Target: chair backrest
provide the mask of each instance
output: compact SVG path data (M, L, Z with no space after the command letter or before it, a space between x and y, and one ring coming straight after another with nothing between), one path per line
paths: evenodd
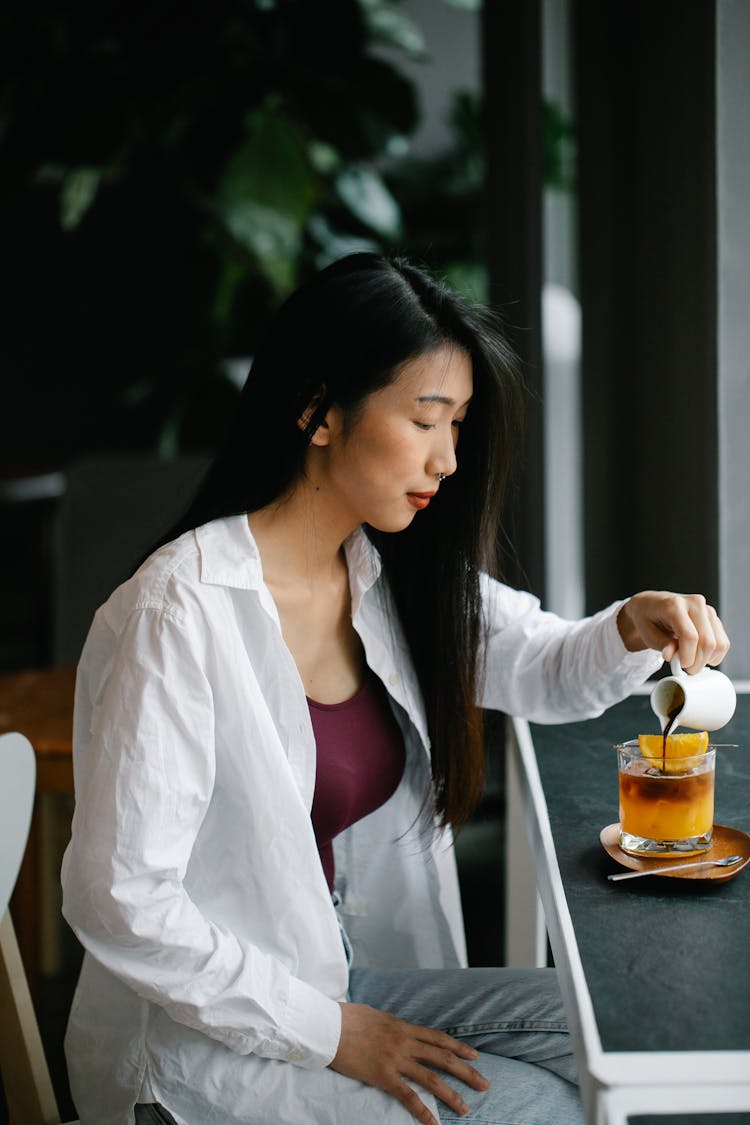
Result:
M36 768L34 751L28 740L21 734L11 733L0 736L0 920L4 914L17 878L27 841L31 820L35 789Z
M192 455L169 460L145 454L120 455L87 458L70 466L66 473L66 486L58 509L54 540L53 579L53 658L55 663L76 663L96 609L108 598L114 588L124 581L157 539L183 514L208 463L208 458Z
M36 770L34 751L29 741L22 734L11 733L0 736L0 1067L11 1125L49 1125L60 1120L24 970L7 906L16 881L28 838L34 799Z

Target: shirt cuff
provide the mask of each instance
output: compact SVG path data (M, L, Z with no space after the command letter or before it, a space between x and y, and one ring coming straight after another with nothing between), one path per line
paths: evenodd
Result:
M285 1060L305 1068L313 1069L328 1066L337 1052L341 1034L342 1015L339 1003L325 996L319 991L297 977L291 977L285 1016L285 1036L289 1045L283 1056Z

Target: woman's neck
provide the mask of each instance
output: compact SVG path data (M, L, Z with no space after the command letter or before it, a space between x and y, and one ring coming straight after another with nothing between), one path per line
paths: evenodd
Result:
M248 523L259 550L266 580L270 585L302 582L309 585L327 584L340 579L343 561L343 542L354 528L340 526L332 520L318 491L305 480L299 482L292 492L264 508L248 514Z
M348 572L341 539L322 518L313 501L303 500L297 492L282 502L249 514L248 522L260 554L265 582L276 604L283 636L295 662L308 697L324 703L338 703L351 697L361 685L364 672L364 652L351 620L351 600Z

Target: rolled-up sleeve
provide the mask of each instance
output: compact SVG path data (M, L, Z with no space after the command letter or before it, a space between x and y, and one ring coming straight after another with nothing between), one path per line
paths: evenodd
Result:
M200 647L182 615L168 607L143 605L131 613L120 636L113 638L103 617L95 625L79 671L75 720L76 809L72 839L63 864L64 915L88 952L140 996L164 1008L173 1020L201 1031L241 1054L250 1052L311 1067L327 1065L335 1054L340 1036L340 1004L294 976L281 960L205 916L186 891L185 875L212 796L216 770L213 696Z
M661 654L652 650L633 653L627 651L617 629L616 617L622 602L617 602L593 616L572 623L541 609L538 599L528 593L517 591L485 576L482 587L486 629L486 655L480 700L483 706L541 723L572 721L596 716L629 694L663 664Z

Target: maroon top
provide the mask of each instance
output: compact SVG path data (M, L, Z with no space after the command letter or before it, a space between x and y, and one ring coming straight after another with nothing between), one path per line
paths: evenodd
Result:
M311 817L325 876L332 892L334 881L334 860L332 840L347 827L384 804L397 788L404 769L404 745L400 729L388 703L387 694L380 680L369 671L363 684L351 699L337 704L324 704L308 699L317 751L317 770Z

